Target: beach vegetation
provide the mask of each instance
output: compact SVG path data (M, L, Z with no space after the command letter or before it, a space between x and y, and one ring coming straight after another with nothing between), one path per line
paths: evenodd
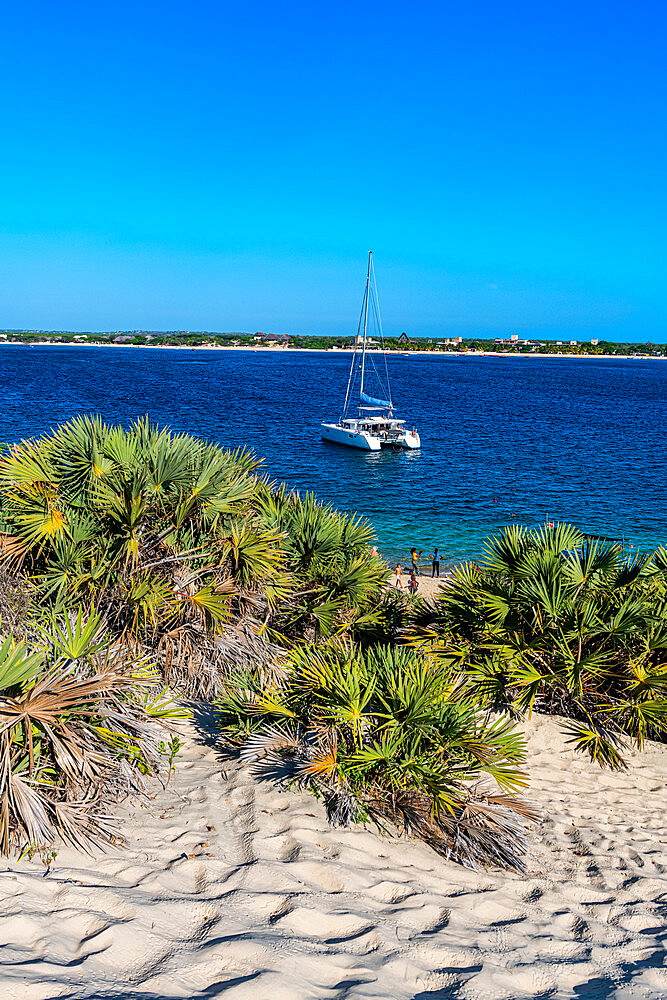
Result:
M257 776L293 788L309 790L322 799L332 824L368 822L422 839L445 856L475 867L488 863L519 870L523 867L525 822L537 818L534 809L515 794L526 786L524 739L507 717L493 717L456 692L456 676L442 664L407 648L382 645L363 651L355 644L337 639L315 646L306 644L292 650L280 667L270 672L241 671L228 677L218 703L222 735L229 746L240 750L240 760L250 765Z
M0 456L0 556L5 566L28 579L42 601L53 604L93 604L119 639L134 650L157 658L169 683L192 696L210 697L216 692L221 673L247 659L270 661L297 636L328 636L366 627L381 620L387 565L368 548L374 532L365 519L339 513L315 500L274 486L261 476L260 462L249 452L229 451L184 434L175 434L141 419L127 428L108 426L97 417L79 417L41 437L13 445Z
M389 567L376 551L370 522L269 481L255 456L159 428L144 417L125 428L81 416L38 438L3 447L0 465L0 850L16 842L42 844L56 831L82 845L110 836L105 808L119 789L137 789L147 775L171 774L181 749L180 739L164 729L172 716L171 693L216 702L224 741L264 776L321 796L332 822L374 822L421 838L445 855L467 863L521 867L524 823L535 814L518 795L525 782L525 747L513 721L537 711L563 716L571 745L604 766L625 767L628 749L667 732L667 551L628 559L620 543L587 537L569 524L506 528L488 540L483 560L455 567L432 603L387 589Z
M118 833L107 811L110 803L127 794L146 792L145 778L169 771L180 745L164 739L164 726L185 715L165 690L156 666L145 658L136 656L112 637L97 614L45 611L29 603L13 626L24 634L20 641L7 636L0 643L0 852L46 852L56 835L84 850L107 843Z
M455 567L435 602L416 611L406 633L408 642L461 672L462 690L481 707L509 712L521 717L536 711L565 716L569 744L603 766L621 768L627 765L627 750L632 744L640 749L647 738L662 739L667 731L667 556L664 549L652 554L628 556L620 543L587 537L572 525L553 523L534 530L512 525L486 540L484 559Z

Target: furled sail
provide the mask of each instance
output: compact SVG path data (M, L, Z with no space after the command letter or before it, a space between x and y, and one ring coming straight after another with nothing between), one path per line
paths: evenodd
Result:
M371 406L376 406L382 408L392 408L392 403L389 401L383 400L370 396L362 391L360 394L360 401Z

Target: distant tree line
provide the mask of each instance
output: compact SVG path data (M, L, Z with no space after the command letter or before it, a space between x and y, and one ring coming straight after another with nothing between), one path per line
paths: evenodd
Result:
M86 332L31 330L0 330L0 341L21 344L59 343L66 344L122 344L139 346L230 347L256 347L269 349L286 346L310 350L350 349L355 344L352 336L282 335L241 332L225 333L201 331L142 331ZM493 353L612 356L616 355L667 356L667 344L628 342L618 343L606 340L561 342L550 340L517 340L475 337L471 338L447 337L440 338L409 337L403 336L384 338L385 349L406 352L463 353L480 351ZM371 341L371 349L380 349L379 343Z

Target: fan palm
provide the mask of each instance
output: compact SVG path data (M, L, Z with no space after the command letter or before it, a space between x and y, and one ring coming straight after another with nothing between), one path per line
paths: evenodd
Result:
M0 645L0 851L4 853L26 841L36 847L50 843L56 834L84 848L109 840L112 830L104 815L104 806L120 791L140 787L141 775L158 772L164 749L157 722L181 716L160 686L157 669L145 660L134 658L110 639L97 616L79 612L75 618L36 612L25 624L31 640L17 643L9 636Z
M411 642L464 671L466 691L483 705L526 713L536 709L568 716L568 733L574 747L609 767L624 767L623 747L631 740L640 747L647 736L660 737L667 729L667 596L665 568L657 557L627 558L620 545L587 538L571 525L556 524L532 531L512 525L486 542L486 557L479 565L465 564L454 571L433 607L416 614L409 632Z
M326 636L381 626L382 616L375 610L381 601L387 566L368 549L374 533L367 521L319 504L311 493L302 497L257 477L259 462L248 452L230 452L183 434L173 434L142 419L127 428L106 425L97 417L78 417L42 438L12 446L0 459L0 557L32 578L43 599L56 602L94 601L109 623L135 649L160 652L172 682L181 681L191 694L210 693L217 686L205 661L221 664L216 644L223 631L234 630L234 618L260 619L271 644L286 644L303 635ZM191 670L191 656L202 668Z
M402 831L422 838L443 854L472 865L488 862L520 869L523 850L522 820L535 817L533 809L513 794L527 784L522 768L526 750L521 736L507 719L495 720L478 713L471 703L454 696L454 682L448 670L411 650L381 646L363 653L351 643L335 642L316 648L306 646L292 651L283 670L268 677L249 671L228 679L219 704L221 729L228 743L241 746L241 760L252 764L256 773L292 786L309 788L323 798L332 823L346 823L372 819L383 825L390 821Z

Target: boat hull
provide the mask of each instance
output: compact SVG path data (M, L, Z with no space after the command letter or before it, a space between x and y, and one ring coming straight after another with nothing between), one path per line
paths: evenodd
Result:
M417 431L402 430L398 433L381 430L377 433L371 431L333 423L322 423L321 428L322 438L345 446L367 451L378 451L382 448L388 448L394 450L404 449L413 450L420 448L420 437Z
M323 439L334 443L367 451L380 451L381 447L380 438L368 432L349 429L336 424L321 423L321 435Z
M407 449L412 450L421 448L420 437L417 431L406 431L398 437L392 437L387 440L383 440L380 444L384 447Z

